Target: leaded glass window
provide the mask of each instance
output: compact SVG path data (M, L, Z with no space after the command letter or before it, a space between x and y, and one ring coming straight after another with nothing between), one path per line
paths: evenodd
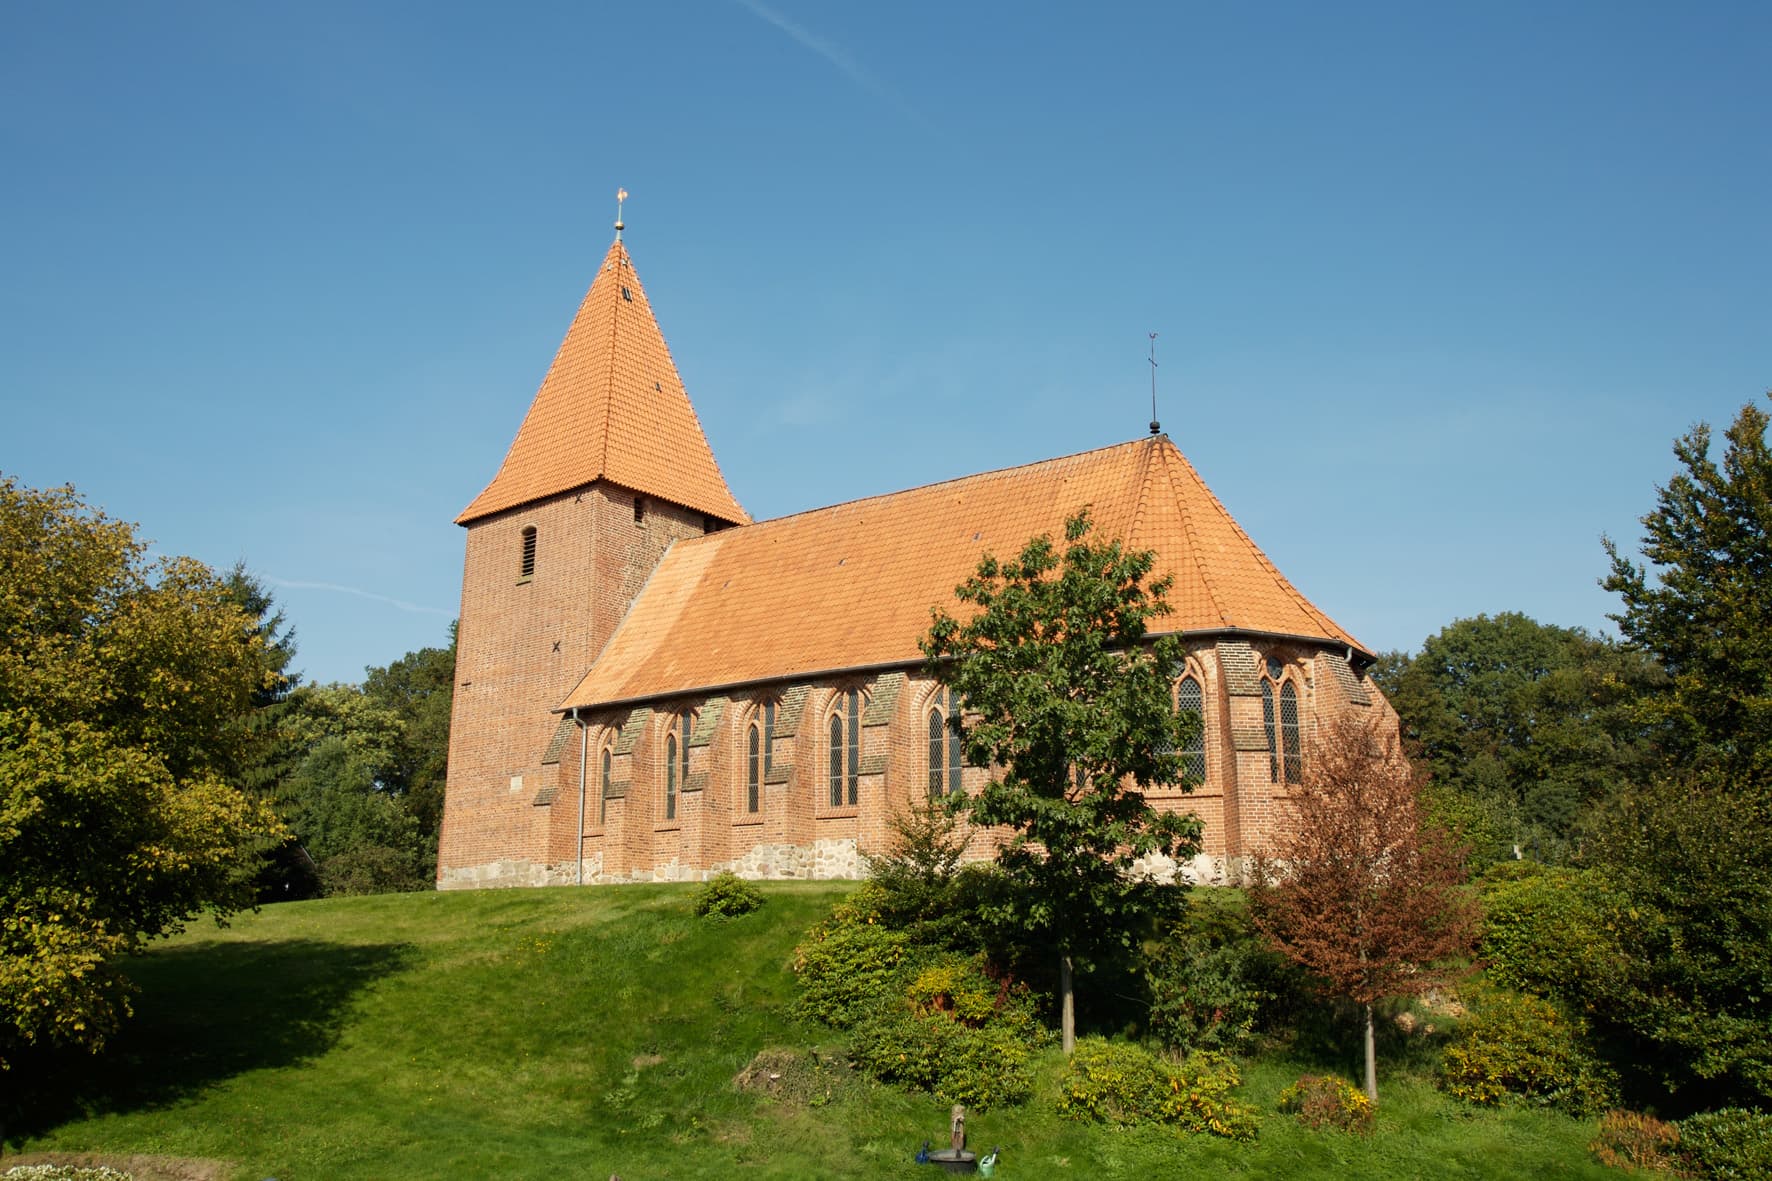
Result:
M834 711L829 720L829 750L828 754L829 804L833 808L842 806L844 795L843 727L841 714Z
M687 789L689 776L690 742L693 723L693 711L684 711L676 720L673 731L666 737L666 804L665 819L675 820L678 793Z
M1276 727L1275 691L1273 681L1264 680L1261 685L1265 742L1270 764L1270 782L1279 782L1279 766Z
M859 789L862 694L857 689L844 691L838 698L830 718L829 729L829 798L831 807L858 804Z
M962 743L960 735L949 726L949 719L955 716L951 690L944 689L938 693L931 707L928 720L928 791L931 799L939 799L943 794L958 795L962 790Z
M1296 690L1290 681L1282 685L1280 693L1280 721L1283 755L1283 768L1285 783L1294 784L1302 781L1302 750L1299 713Z
M599 824L606 823L607 805L611 781L612 752L606 747L601 753L600 764L600 785Z
M759 811L760 797L760 785L763 774L762 763L762 746L761 727L755 721L748 729L748 748L746 764L746 812L753 815Z
M1204 781L1206 766L1205 756L1203 694L1199 682L1189 674L1178 683L1176 695L1177 712L1185 718L1191 716L1197 724L1193 728L1193 735L1179 752L1183 771L1189 783L1198 784Z

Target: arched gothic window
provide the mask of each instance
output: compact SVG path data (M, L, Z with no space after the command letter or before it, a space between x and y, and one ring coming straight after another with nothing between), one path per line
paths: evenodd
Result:
M694 714L686 710L674 721L672 730L667 733L665 745L666 774L665 779L665 820L675 820L678 794L687 787L689 766L690 740Z
M944 688L937 693L928 714L928 790L931 799L938 799L945 795L959 795L962 791L962 741L960 735L948 727L948 720L956 715L951 689Z
M612 751L607 745L601 752L600 759L600 778L599 825L606 823L607 805L611 785Z
M746 766L746 813L753 814L759 813L761 783L764 775L762 727L758 721L753 721L748 728Z
M1183 677L1176 688L1176 710L1183 717L1192 717L1196 723L1193 735L1179 751L1183 772L1189 784L1197 785L1203 782L1206 774L1204 699L1200 683L1191 674Z
M1296 687L1291 680L1285 678L1283 661L1271 656L1266 662L1266 676L1262 683L1264 731L1270 766L1270 782L1297 783L1302 780L1302 744Z
M859 690L851 689L838 695L829 719L828 729L829 765L829 803L832 808L857 805L859 792L861 714L862 696Z
M1285 781L1291 785L1302 781L1302 749L1299 710L1295 685L1290 680L1282 685L1280 693L1280 712L1282 747L1282 768Z

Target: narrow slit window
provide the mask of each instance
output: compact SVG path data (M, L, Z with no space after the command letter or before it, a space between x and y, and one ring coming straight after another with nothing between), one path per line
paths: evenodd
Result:
M532 578L535 573L537 545L537 529L533 526L527 526L522 530L519 578L525 580Z
M667 734L665 746L666 775L665 816L666 821L675 819L678 787L678 745L675 732Z
M642 524L645 519L645 503L644 498L638 496L634 499L633 510L633 519L635 524Z

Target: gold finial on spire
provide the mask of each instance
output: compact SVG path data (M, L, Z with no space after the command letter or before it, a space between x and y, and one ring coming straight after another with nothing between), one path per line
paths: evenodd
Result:
M629 195L624 188L618 188L617 198L618 204L617 218L614 224L617 240L620 240L624 226L622 210L622 206Z

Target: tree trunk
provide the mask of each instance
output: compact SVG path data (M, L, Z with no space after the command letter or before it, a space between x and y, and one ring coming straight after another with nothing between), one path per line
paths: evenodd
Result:
M1378 1098L1376 1080L1375 1057L1375 1038L1373 1009L1370 1003L1364 1006L1365 1023L1364 1028L1365 1091L1369 1100L1376 1106Z
M1072 1054L1075 1044L1075 1033L1073 971L1072 958L1068 953L1061 957L1060 991L1061 995L1061 1033L1063 1053L1067 1056Z

